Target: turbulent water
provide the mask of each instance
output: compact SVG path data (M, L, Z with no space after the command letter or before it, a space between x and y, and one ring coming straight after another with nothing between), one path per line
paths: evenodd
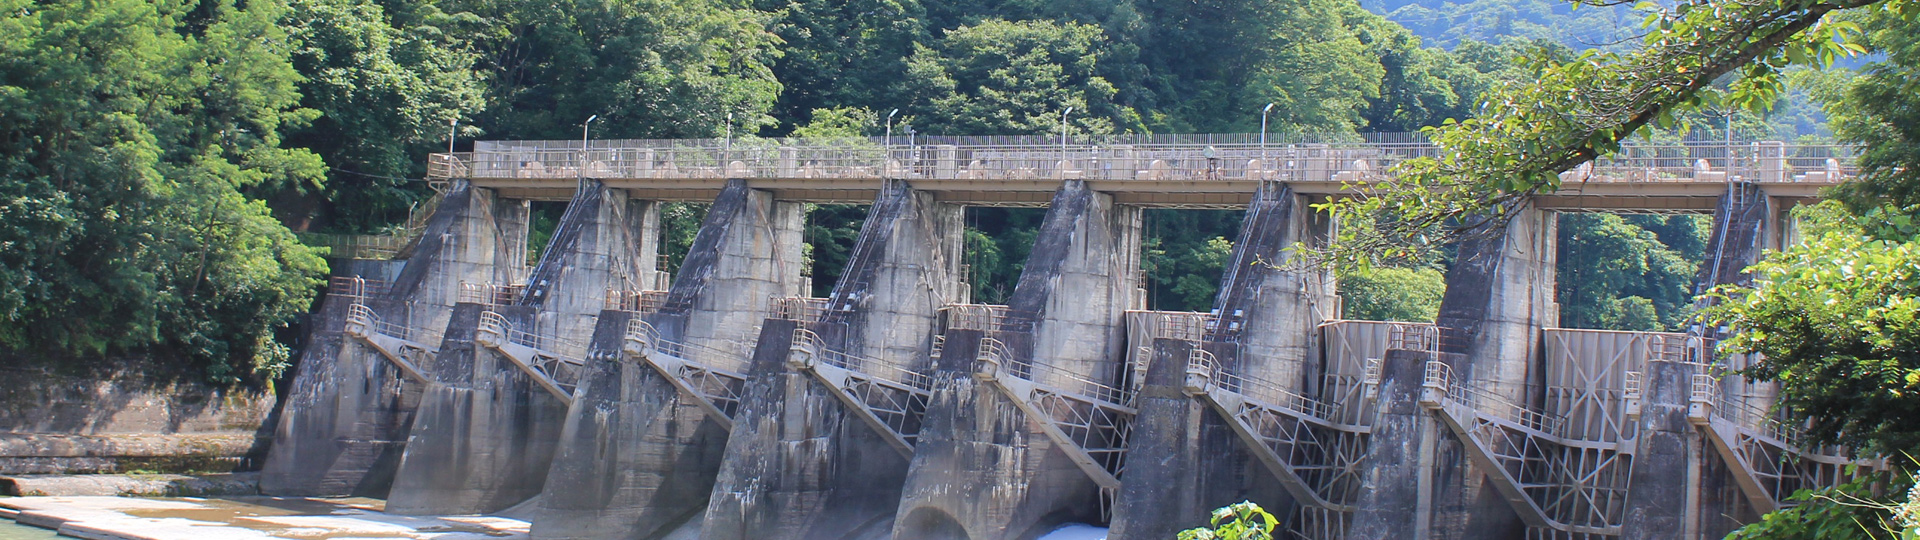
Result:
M1105 540L1108 532L1107 528L1099 527L1083 524L1070 524L1041 536L1038 540Z

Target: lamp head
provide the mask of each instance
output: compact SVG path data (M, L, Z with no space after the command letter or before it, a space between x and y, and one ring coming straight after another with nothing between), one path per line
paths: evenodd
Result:
M591 116L584 122L589 124L594 121L598 118L598 114L595 114Z
M1265 106L1262 111L1264 114L1270 111L1276 104L1271 102Z
M895 109L891 110L887 116L889 120L895 116L899 111L899 109L895 108Z

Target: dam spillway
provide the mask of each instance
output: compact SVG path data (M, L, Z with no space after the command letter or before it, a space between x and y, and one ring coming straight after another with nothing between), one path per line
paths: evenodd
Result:
M1432 152L1422 145L1377 143L1259 145L1191 139L1167 142L941 141L910 145L810 146L804 141L709 141L481 142L472 153L433 155L429 166L445 197L393 276L340 275L318 310L261 483L272 494L384 496L396 513L488 513L519 506L539 539L648 539L695 531L704 539L1031 539L1073 522L1109 526L1111 539L1162 539L1205 522L1210 508L1251 499L1277 514L1294 538L1712 538L1784 505L1794 489L1842 482L1848 464L1872 464L1840 449L1803 447L1770 413L1772 387L1736 375L1745 358L1713 359L1714 335L1559 329L1554 301L1555 216L1564 212L1711 213L1713 259L1699 270L1699 287L1728 283L1791 232L1786 211L1849 174L1845 155L1769 142L1642 149L1565 174L1566 190L1537 198L1510 222L1461 244L1436 323L1345 321L1332 275L1282 264L1295 244L1319 244L1337 230L1308 205L1363 190L1399 160ZM1140 288L1142 208L1244 208L1243 223L1210 313L1146 311ZM964 279L962 208L969 206L1045 206L1032 251L1006 305L973 304ZM870 204L845 269L826 298L808 298L802 271L803 203ZM677 272L659 269L660 204L679 200L711 204ZM567 201L551 241L527 266L528 205L530 200Z

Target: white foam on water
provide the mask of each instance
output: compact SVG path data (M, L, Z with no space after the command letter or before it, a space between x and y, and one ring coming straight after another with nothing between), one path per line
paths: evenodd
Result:
M1106 540L1109 529L1085 524L1074 523L1065 525L1039 537L1039 540Z

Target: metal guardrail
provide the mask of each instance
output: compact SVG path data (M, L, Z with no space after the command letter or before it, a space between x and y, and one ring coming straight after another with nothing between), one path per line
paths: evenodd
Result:
M1196 348L1189 353L1187 364L1187 385L1190 391L1205 391L1215 388L1241 395L1263 406L1286 411L1315 420L1326 425L1339 425L1333 418L1337 417L1342 407L1293 392L1287 386L1258 377L1230 372L1221 366L1216 356L1202 349Z
M437 347L442 340L442 331L398 324L382 320L370 307L364 304L357 303L350 305L347 320L349 326L358 325L370 332L421 344L429 348Z
M1086 137L1062 141L1055 137L946 138L931 144L888 144L880 139L805 139L597 141L584 152L577 141L510 141L481 143L482 151L431 155L428 160L429 178L539 179L544 178L871 178L1017 180L1270 180L1356 182L1376 178L1407 159L1436 155L1439 149L1409 136L1260 145L1239 135L1189 135L1153 137ZM1856 173L1857 147L1837 145L1798 145L1775 141L1731 143L1665 144L1628 143L1618 152L1563 175L1565 181L1661 182L1666 181L1722 182L1734 178L1763 183L1805 182L1832 183Z
M670 296L669 290L643 290L639 291L611 289L606 292L604 309L640 313L652 313L660 311L672 304L669 300Z
M933 387L933 377L927 374L873 358L856 356L828 347L818 334L803 328L794 329L793 341L795 345L807 347L816 354L815 360L831 366L923 391L931 391Z
M370 280L359 277L333 277L329 279L327 292L328 296L343 297L360 300L364 300L373 296L386 295L391 288L391 282L380 280Z
M1031 332L1037 322L1037 314L1024 311L1013 310L1004 305L976 304L947 304L940 309L946 313L946 325L947 329L984 331L990 334L1009 332Z
M515 304L524 293L526 288L526 284L499 285L487 283L476 283L464 281L459 283L460 289L456 300L461 303L471 303L489 306L501 306Z
M826 298L804 297L789 297L775 296L769 298L769 312L774 319L788 320L805 323L819 322L828 309L830 300Z

